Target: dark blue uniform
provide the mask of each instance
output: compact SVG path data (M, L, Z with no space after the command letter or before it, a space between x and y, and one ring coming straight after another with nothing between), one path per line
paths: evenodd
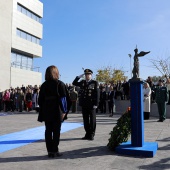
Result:
M90 80L89 82L86 82L86 80L82 80L79 82L78 82L80 78L78 77L76 77L72 84L76 86L79 86L81 90L81 94L79 100L80 106L82 106L82 111L84 124L84 128L86 132L85 137L81 139L88 139L93 140L95 134L96 124L96 113L94 107L94 106L98 106L98 92L99 94L98 82L94 80Z

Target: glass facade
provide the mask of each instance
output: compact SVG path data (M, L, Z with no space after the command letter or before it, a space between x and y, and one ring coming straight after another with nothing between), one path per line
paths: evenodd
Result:
M36 21L40 23L41 23L41 17L39 17L39 16L35 14L31 11L22 6L23 5L17 4L17 10L22 13Z
M20 54L13 52L11 52L11 67L12 67L28 70L33 70L33 58L29 57L25 55Z
M27 40L40 45L40 39L34 36L23 31L19 29L17 29L16 32L17 36L19 36L19 37Z

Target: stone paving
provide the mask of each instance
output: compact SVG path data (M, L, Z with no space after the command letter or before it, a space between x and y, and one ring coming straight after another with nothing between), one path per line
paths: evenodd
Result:
M61 134L61 138L59 147L61 152L64 153L62 157L51 159L47 157L46 147L45 146L44 139L38 141L15 149L0 153L0 170L42 170L87 170L134 170L138 169L159 170L170 169L170 119L168 119L164 122L157 122L157 117L152 117L148 120L145 121L145 141L149 141L158 142L158 150L156 154L153 158L133 157L131 156L119 155L116 153L108 150L107 146L110 131L112 130L121 114L116 112L111 119L107 114L97 114L97 124L96 133L94 141L80 140L84 135L84 128L82 127L66 132ZM26 112L20 113L16 113L5 116L0 116L0 136L3 135L28 129L44 125L45 124L37 122L37 113L32 112L28 113ZM82 117L81 113L75 113L77 114L70 113L67 122L82 122Z

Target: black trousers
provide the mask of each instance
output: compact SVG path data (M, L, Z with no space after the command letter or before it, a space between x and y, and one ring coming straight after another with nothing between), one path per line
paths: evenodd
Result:
M19 111L22 112L23 110L23 101L19 101L18 105L19 103Z
M10 111L10 101L4 101L5 108L5 112Z
M3 110L2 101L0 98L0 111Z
M10 101L10 110L13 111L15 110L15 106L14 101Z
M168 103L166 104L170 105L170 91L167 92L169 92L169 96Z
M84 128L86 132L86 135L84 136L91 137L89 136L93 136L95 135L96 125L96 110L92 108L92 109L90 108L82 107L82 111L84 124Z
M58 148L60 137L61 121L53 121L47 122L46 120L45 125L45 137L47 152L58 152Z
M77 101L72 101L72 107L71 105L72 109L72 113L78 112L77 111Z
M109 112L109 113L113 114L113 111L114 103L110 101L108 102Z
M101 104L100 108L102 109L100 109L102 113L106 113L106 101L101 101L100 105Z
M148 120L150 117L150 112L144 112L144 120Z

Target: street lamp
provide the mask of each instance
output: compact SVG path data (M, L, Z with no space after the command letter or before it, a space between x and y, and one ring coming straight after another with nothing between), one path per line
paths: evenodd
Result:
M131 61L131 54L128 54L130 58L130 75L132 79L132 74Z

